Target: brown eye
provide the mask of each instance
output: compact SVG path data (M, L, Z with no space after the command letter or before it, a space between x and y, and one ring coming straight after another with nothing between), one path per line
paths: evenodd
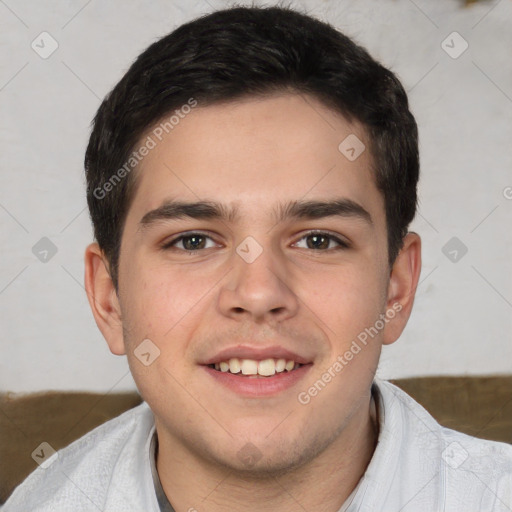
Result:
M188 250L195 250L204 248L205 244L205 237L204 237L200 235L191 235L189 236L183 237L181 240L185 249Z
M341 249L345 249L349 247L347 243L343 241L339 238L329 233L323 232L311 232L302 237L301 240L306 240L306 247L303 247L308 249L325 251L328 250Z
M315 235L310 235L307 237L308 243L307 241L308 248L313 249L328 249L330 241L328 236L313 234Z
M178 250L186 251L190 252L207 248L213 247L215 245L213 244L207 247L208 240L213 240L209 236L199 233L191 233L182 235L167 243L162 246L163 249L167 249L174 248Z

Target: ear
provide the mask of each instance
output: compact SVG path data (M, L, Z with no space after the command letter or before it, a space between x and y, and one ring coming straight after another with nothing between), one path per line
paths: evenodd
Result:
M421 239L417 233L409 232L404 238L403 246L398 255L393 265L390 276L388 287L386 309L387 315L390 320L386 325L383 335L383 344L387 345L392 343L398 339L405 327L410 316L412 309L416 290L421 270ZM394 316L390 315L394 312Z
M85 287L90 306L97 325L107 342L112 353L117 355L121 355L125 354L120 304L110 275L108 262L102 251L97 243L93 243L87 246L84 257L85 265Z

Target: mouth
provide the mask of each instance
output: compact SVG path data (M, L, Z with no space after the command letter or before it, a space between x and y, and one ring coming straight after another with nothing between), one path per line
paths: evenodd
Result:
M250 378L263 378L267 379L279 374L292 372L305 365L290 359L278 358L280 359L270 358L261 360L251 359L230 358L230 359L207 365L210 368L218 372Z
M218 362L202 365L215 384L219 384L229 391L245 398L264 398L276 396L298 385L304 378L312 367L314 363L299 363L291 359L274 358L256 359L232 358Z

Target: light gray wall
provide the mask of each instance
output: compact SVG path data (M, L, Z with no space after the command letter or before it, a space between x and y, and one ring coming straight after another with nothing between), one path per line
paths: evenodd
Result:
M83 251L92 236L85 202L83 160L90 122L103 96L114 86L140 51L181 23L200 14L228 6L230 2L209 1L46 1L6 0L0 3L0 49L3 64L0 69L0 167L1 171L0 206L1 243L0 278L1 337L0 390L23 391L49 389L125 390L134 388L125 358L111 355L95 324L83 288ZM411 229L423 238L423 268L412 317L400 341L384 349L379 374L383 378L437 374L512 373L512 1L483 1L466 9L458 0L323 0L293 2L350 34L399 76L407 90L420 130L422 169L419 213ZM46 262L41 262L31 248L46 236L58 251ZM453 236L467 247L467 254L453 262L442 251ZM45 30L59 43L56 51L45 60L30 47L34 39L40 53L51 49L51 41L38 36ZM459 57L464 44L460 36L470 45Z

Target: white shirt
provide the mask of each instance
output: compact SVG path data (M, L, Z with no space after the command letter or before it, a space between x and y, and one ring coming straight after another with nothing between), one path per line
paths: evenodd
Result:
M512 512L512 445L480 439L440 426L428 412L398 387L375 377L372 391L378 402L379 434L377 446L365 473L339 512ZM153 481L151 467L154 455L151 443L155 429L153 415L147 403L142 404L105 423L56 453L45 462L46 469L39 467L18 486L2 508L2 512L130 512L160 512L156 491L159 483Z

